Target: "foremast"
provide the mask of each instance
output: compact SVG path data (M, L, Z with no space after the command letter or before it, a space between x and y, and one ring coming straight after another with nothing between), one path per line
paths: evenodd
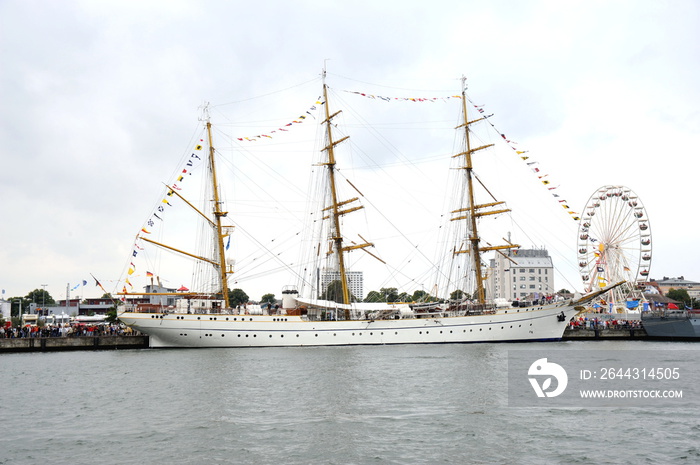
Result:
M325 210L329 212L323 219L331 219L331 231L329 239L331 243L332 249L329 253L334 253L339 274L341 289L340 304L351 304L351 298L345 262L344 253L351 250L364 248L374 245L370 243L357 244L345 247L341 230L340 218L346 214L364 208L362 205L343 208L360 199L356 197L339 202L335 174L335 146L348 139L349 135L334 141L331 120L340 113L341 111L330 114L328 94L328 88L325 82L325 68L323 74L323 96L325 104L325 119L321 124L325 125L327 145L321 150L327 153L326 160L320 164L326 166L330 191L330 205ZM349 319L349 310L345 310L345 318Z
M511 209L484 210L506 203L502 201L498 201L477 205L475 201L474 178L473 170L472 155L476 152L493 146L494 144L483 145L475 148L471 148L469 125L481 121L486 118L479 118L472 121L468 121L466 87L466 78L462 76L462 111L463 123L454 129L464 129L464 151L453 156L453 158L461 157L462 161L459 169L464 171L464 181L466 185L467 196L466 201L467 205L450 212L459 216L452 217L450 221L468 221L468 230L466 239L469 244L467 249L459 248L454 251L455 255L466 253L470 253L475 277L475 290L472 298L480 304L484 304L486 300L484 283L485 277L482 272L482 253L489 251L516 248L520 245L509 243L505 245L491 246L481 246L478 230L478 219L483 216L493 215L507 212Z
M206 126L209 145L209 160L211 176L211 186L213 194L213 211L216 234L216 240L219 263L218 266L220 278L222 296L225 304L225 308L230 308L228 289L228 270L226 264L224 238L229 234L223 230L222 218L226 217L228 212L222 210L222 203L220 199L219 185L217 179L215 157L215 151L211 127L211 123L207 114L206 121Z
M185 202L188 206L202 217L212 228L216 236L215 243L215 257L209 258L187 252L142 236L142 240L191 258L208 263L216 269L219 275L219 283L221 287L222 298L226 308L230 308L228 292L228 277L229 271L226 263L224 239L229 235L227 227L222 224L222 218L226 217L228 213L222 209L222 203L217 179L215 157L215 148L213 142L212 128L208 113L208 108L205 106L203 119L206 123L207 137L209 148L208 160L210 177L209 181L212 191L213 213L213 220L207 215L201 211L175 190L173 186L169 186L170 192ZM143 295L170 295L170 293L151 293Z

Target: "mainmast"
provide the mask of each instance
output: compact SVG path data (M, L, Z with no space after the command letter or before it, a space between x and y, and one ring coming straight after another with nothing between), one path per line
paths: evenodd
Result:
M357 206L341 210L340 208L358 200L357 197L339 202L338 197L335 176L335 160L334 147L349 138L348 135L334 142L331 122L332 118L338 115L341 111L330 114L328 98L328 89L325 83L325 68L323 74L323 96L325 103L325 119L321 124L326 124L326 134L328 145L321 150L327 152L327 161L320 164L327 166L331 198L331 205L325 209L331 213L323 219L331 217L331 239L336 258L342 292L340 304L351 304L351 299L344 257L344 252L352 250L371 246L371 243L358 244L343 248L343 238L341 233L340 218L346 214L363 208L363 206ZM346 318L349 318L349 311L346 309Z
M478 303L482 304L486 302L484 280L481 268L481 256L483 252L494 250L516 248L520 245L513 244L484 247L480 246L480 238L478 232L478 218L482 216L497 214L510 211L510 209L480 211L481 209L503 204L503 200L479 205L475 204L475 196L474 192L472 154L480 150L488 148L494 145L493 143L471 149L469 125L485 119L481 118L468 122L466 87L466 78L462 76L462 101L463 123L455 129L464 128L465 136L464 151L452 157L463 157L463 164L459 168L464 170L467 190L467 199L468 205L453 211L450 213L467 213L453 218L450 221L465 220L469 222L468 241L470 245L469 250L458 249L453 254L470 253L476 280L476 287L473 297Z

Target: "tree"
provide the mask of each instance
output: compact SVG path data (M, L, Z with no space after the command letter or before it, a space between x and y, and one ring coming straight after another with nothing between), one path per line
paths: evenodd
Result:
M117 310L113 308L106 312L106 316L105 321L111 324L118 323Z
M7 299L11 304L11 317L19 316L20 312L20 309L22 309L22 313L26 313L25 309L29 306L30 301L23 297L11 297Z
M38 305L50 304L55 304L55 301L45 289L36 289L32 291L25 297L28 301L36 303Z
M247 303L249 299L248 295L241 289L237 288L233 290L229 289L229 302L231 306L236 306Z
M399 296L397 288L381 288L379 292L384 296L384 301L387 302L396 302L399 300Z
M265 294L261 297L260 304L268 303L273 304L277 303L276 302L275 295L271 293L267 293L269 294Z
M665 296L671 299L682 302L686 305L691 306L691 302L692 300L688 293L686 289L676 289L670 288Z
M468 295L461 290L459 289L458 289L450 293L450 300L462 300L466 295L469 299Z
M364 300L364 302L372 302L370 303L383 302L384 300L384 296L377 291L372 290L368 293Z

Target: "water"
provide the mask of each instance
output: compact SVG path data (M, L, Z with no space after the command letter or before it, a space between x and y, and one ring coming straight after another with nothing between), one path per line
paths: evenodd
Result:
M679 408L509 408L507 394L507 351L521 349L700 350L693 343L619 342L598 341L549 344L493 344L314 348L159 350L17 354L0 355L0 422L0 464L68 463L75 464L184 464L197 463L310 464L571 463L584 464L695 463L700 461L700 401L690 395ZM700 368L693 373L688 381L700 385Z

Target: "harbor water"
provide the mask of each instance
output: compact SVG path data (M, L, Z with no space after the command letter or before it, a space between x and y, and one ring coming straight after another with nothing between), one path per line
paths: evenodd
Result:
M619 350L644 352L647 366L654 366L653 354L677 350L700 354L700 344L638 341L559 342L561 343L318 347L301 348L166 350L128 350L1 354L0 464L68 463L73 464L188 464L193 463L300 464L362 464L565 463L588 464L693 463L700 462L700 399L690 391L676 406L661 408L652 404L614 407L512 407L508 400L508 353L514 350ZM683 370L683 386L700 385L700 370Z

